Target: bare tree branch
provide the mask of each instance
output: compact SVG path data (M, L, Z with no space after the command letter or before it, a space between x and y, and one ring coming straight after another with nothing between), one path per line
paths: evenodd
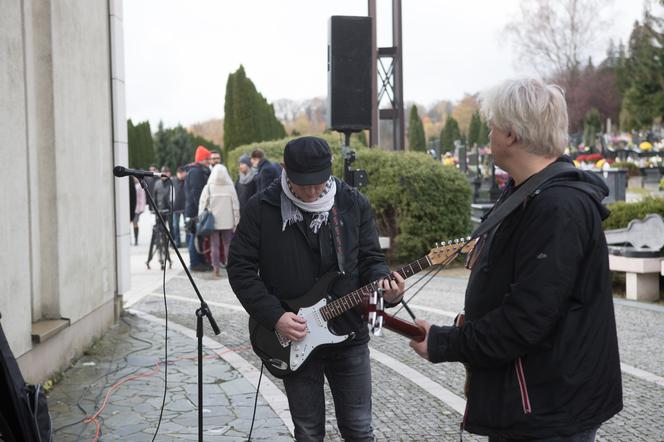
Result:
M611 0L522 0L520 4L520 16L505 28L519 54L521 62L530 63L535 70L544 76L558 75L576 71L587 56L597 36L606 24L601 18L601 13L610 6Z

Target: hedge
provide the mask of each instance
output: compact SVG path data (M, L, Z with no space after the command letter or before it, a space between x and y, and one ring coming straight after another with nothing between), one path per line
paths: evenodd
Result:
M659 214L664 218L664 198L654 197L650 196L639 202L634 202L630 203L622 201L611 204L607 206L611 211L611 215L603 222L604 229L612 229L625 228L631 220L638 219L642 219L649 213Z
M622 162L618 161L611 164L612 168L621 169L628 169L628 176L631 177L642 176L638 165L632 162L626 161Z
M470 214L471 190L466 177L455 168L445 167L426 154L411 152L390 152L375 148L371 149L363 147L353 137L351 144L357 159L353 167L367 169L369 185L361 190L371 201L378 230L381 236L390 236L392 246L388 252L388 259L401 263L412 261L426 255L435 243L467 235L471 230ZM229 152L227 163L233 176L237 176L237 161L243 153L249 154L256 148L262 149L270 160L281 162L283 158L283 148L290 138L281 140L258 143L239 147ZM343 164L340 137L332 134L322 136L329 142L333 155L333 175L342 177Z

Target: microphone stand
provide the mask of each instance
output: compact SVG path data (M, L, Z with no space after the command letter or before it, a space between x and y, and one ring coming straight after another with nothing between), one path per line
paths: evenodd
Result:
M200 302L200 306L195 313L197 319L196 328L198 359L198 438L199 442L203 442L203 345L202 341L203 335L203 317L207 317L213 330L215 335L220 335L220 330L207 304L202 297L192 277L190 272L181 255L168 228L149 191L148 186L143 177L139 177L140 186L145 190L149 202L167 235L169 242L173 248Z

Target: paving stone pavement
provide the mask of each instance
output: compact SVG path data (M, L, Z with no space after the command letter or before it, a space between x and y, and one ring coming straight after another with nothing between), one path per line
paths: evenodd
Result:
M51 393L48 401L56 427L79 421L99 407L108 388L124 376L150 369L163 355L163 327L127 316L67 372ZM377 440L430 441L458 441L461 416L450 404L438 399L412 379L375 359L372 363L374 432ZM216 357L205 363L206 440L246 440L255 390L250 383L224 361ZM159 374L126 383L119 388L100 418L102 440L152 440L163 392L163 378ZM623 372L624 410L602 426L597 437L597 441L664 441L664 386ZM615 305L622 362L664 378L664 311L648 311L631 305ZM258 369L261 363L248 346L247 317L230 288L226 275L222 272L222 278L215 278L209 273L194 273L201 294L208 301L222 333L215 337L204 320L205 334L230 349ZM196 364L189 359L178 359L169 366L169 389L164 418L157 440L196 440ZM465 270L452 268L434 276L410 304L417 316L438 324L449 324L454 313L462 309L467 277ZM464 372L461 364L432 364L419 358L408 346L408 340L386 330L383 336L372 338L370 348L406 365L456 396L462 397ZM186 277L176 262L167 283L169 321L195 330L195 312L198 303ZM260 395L254 437L258 440L291 440L287 427ZM139 297L132 296L131 308L163 318L164 308L160 284L161 271L140 272L141 289L154 277L154 284ZM195 341L169 332L169 359L195 355ZM95 425L79 423L58 431L56 440L90 440L94 437ZM327 412L326 441L342 441L336 426L331 396L326 386ZM487 439L465 433L462 440L473 441ZM266 374L282 392L283 383ZM410 320L403 310L398 316ZM409 285L418 280L419 276L409 279ZM416 291L416 287L408 290L407 297Z
M460 415L446 404L432 397L429 393L386 366L372 361L374 427L377 440L458 440ZM597 441L664 441L664 387L654 384L624 373L623 377L625 409L601 427ZM664 328L664 313L653 312L629 306L616 305L622 361L662 377L664 357L661 351ZM451 314L462 309L466 281L465 273L444 271L442 276L435 276L413 300L412 305L418 317L440 324L452 322ZM226 277L216 279L207 274L197 274L196 279L202 294L212 304L212 310L222 329L222 334L215 338L227 346L241 346L247 342L246 326L247 316L240 310L228 308L239 305L228 284ZM406 364L458 396L462 396L464 373L461 364L432 364L419 358L407 345L407 340L389 331L385 331L383 336L372 339L370 346ZM190 311L196 305L185 300L169 300L169 319L188 327L193 327L191 315L174 313ZM167 294L192 299L187 279L176 275L167 285ZM134 307L163 318L163 302L156 293L144 299ZM327 440L334 441L342 440L336 426L331 398L327 390ZM259 361L248 348L239 354L255 366L260 368ZM464 432L464 440L487 440ZM275 379L275 385L283 389L282 383ZM409 319L403 310L398 316Z
M117 383L129 379L114 390L98 418L100 441L126 440L131 441L151 441L158 423L164 388L164 364L156 370L157 363L164 360L164 331L162 327L125 313L121 321L93 346L66 372L49 395L49 408L53 421L56 441L94 440L96 430L96 422L80 422L101 408L109 391ZM256 389L226 362L210 352L204 352L204 440L240 441L247 440L252 418ZM196 440L198 434L196 341L170 330L168 341L168 386L162 420L156 440ZM259 395L252 440L283 441L292 440L287 426ZM134 379L130 376L142 376Z

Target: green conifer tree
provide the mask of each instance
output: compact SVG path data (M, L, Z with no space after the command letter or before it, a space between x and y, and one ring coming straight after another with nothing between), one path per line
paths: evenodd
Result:
M596 139L597 135L601 130L601 116L599 112L596 108L591 108L586 114L584 118L584 145L592 147L596 147Z
M644 16L643 23L636 22L629 40L629 55L625 70L629 85L624 93L621 123L624 129L643 129L651 127L654 119L664 117L664 34L662 30L662 20L652 16L647 10Z
M231 73L228 77L226 87L224 106L224 131L223 136L224 150L226 154L230 151L229 146L234 143L237 136L236 133L236 126L235 115L233 111L234 107L235 85L235 74ZM224 155L225 158L228 155Z
M455 146L453 141L461 140L461 133L457 122L452 116L448 116L440 135L441 143L441 153L450 152L454 152Z
M472 115L468 131L468 136L467 140L468 144L468 148L471 148L478 143L480 133L480 129L482 124L480 116L479 111L477 111Z
M224 148L226 152L237 146L254 142L282 138L286 136L285 129L275 115L273 106L257 91L255 85L246 75L244 68L241 66L237 71L229 75L227 82L224 109Z
M154 161L154 145L150 126L148 121L141 122L135 126L130 118L127 122L128 140L128 163L130 168L146 169Z
M164 129L163 124L161 121L158 130L154 137L155 141L156 161L159 166L168 166L173 172L179 166L188 164L194 161L195 151L198 146L202 145L211 150L221 151L219 146L208 140L202 137L193 135L180 125L174 128Z
M478 135L478 139L477 142L478 146L487 146L489 143L489 134L490 130L487 124L484 120L480 119L480 127Z
M408 146L409 150L413 151L426 152L426 142L424 130L422 122L418 114L417 105L413 105L409 114L408 135Z

